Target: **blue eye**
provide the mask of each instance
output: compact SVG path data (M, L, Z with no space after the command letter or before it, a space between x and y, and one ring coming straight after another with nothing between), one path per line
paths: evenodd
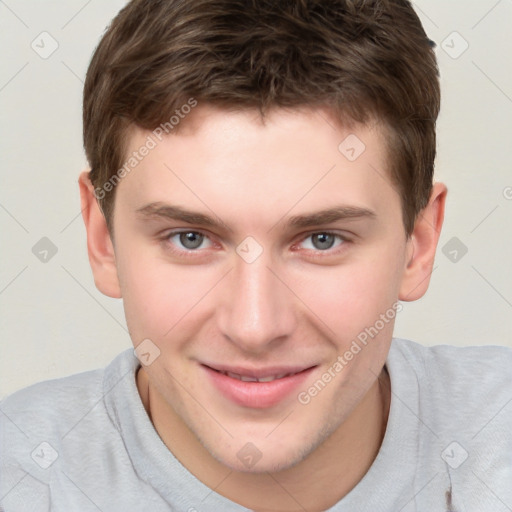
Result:
M304 241L311 240L310 247L306 247L307 249L323 251L326 251L342 244L345 240L343 237L337 234L328 232L320 232L309 235ZM336 245L336 240L337 238L339 241Z
M206 236L198 232L194 231L183 231L179 232L170 233L166 238L174 244L176 245L178 241L186 250L194 250L200 248L203 243L208 240ZM174 238L177 241L173 241Z

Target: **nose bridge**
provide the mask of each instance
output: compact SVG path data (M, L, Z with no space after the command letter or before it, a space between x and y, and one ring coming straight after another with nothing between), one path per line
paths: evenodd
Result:
M292 333L295 325L292 297L284 285L276 276L277 272L271 268L271 261L263 254L255 260L249 263L241 257L236 257L235 266L231 274L221 310L219 314L220 329L227 338L245 351L261 351L267 348L269 344Z

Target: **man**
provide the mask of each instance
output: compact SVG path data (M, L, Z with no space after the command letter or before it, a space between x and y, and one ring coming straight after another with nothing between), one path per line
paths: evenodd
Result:
M107 368L31 386L2 402L1 502L4 510L357 511L509 510L512 506L511 375L512 351L504 347L423 347L411 341L393 339L393 325L402 301L418 300L427 290L444 214L446 186L433 182L436 119L439 109L439 79L433 50L410 3L402 0L270 1L201 0L188 2L135 0L122 10L105 33L90 63L84 90L84 143L91 170L81 173L79 181L90 262L98 290L111 297L123 298L127 323L134 348L119 355Z

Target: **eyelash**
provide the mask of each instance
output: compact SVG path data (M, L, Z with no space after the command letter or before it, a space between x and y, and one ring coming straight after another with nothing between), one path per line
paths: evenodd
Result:
M301 243L313 236L321 234L334 236L342 242L333 248L322 251L323 250L306 249L306 251L311 253L308 257L317 258L321 258L335 255L344 250L344 246L352 241L350 239L338 233L330 231L315 231L308 234L300 239L298 243ZM192 233L202 235L213 243L208 235L200 231L192 230L175 230L162 237L161 240L166 246L166 247L171 253L176 254L181 257L194 258L202 256L201 252L206 249L176 249L170 240L175 236L186 233Z

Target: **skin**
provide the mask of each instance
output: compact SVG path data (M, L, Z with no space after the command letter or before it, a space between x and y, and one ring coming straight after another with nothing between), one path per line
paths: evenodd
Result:
M260 511L324 510L342 499L363 477L376 457L386 429L391 393L389 377L384 366L391 342L394 321L390 321L307 405L299 402L296 395L320 379L366 327L371 326L399 300L418 300L427 290L444 214L446 187L436 182L428 205L419 215L411 237L405 236L399 195L388 177L385 140L380 125L342 127L324 109L273 110L263 124L255 111L226 111L200 104L185 120L178 133L166 136L117 186L112 241L85 171L79 180L90 262L98 290L109 296L123 298L127 323L134 346L149 338L160 351L158 358L137 372L137 386L145 409L164 443L189 471L217 492L246 507ZM301 387L274 407L257 409L235 405L212 386L200 363L205 361L249 367L280 365L316 366ZM167 218L143 215L138 210L155 202L178 206L221 220L220 227L209 228ZM375 215L319 223L303 229L287 225L287 219L341 205L364 208ZM337 148L350 133L363 141L367 149L352 163ZM235 250L248 235L257 241L263 252L254 262L248 264ZM258 448L262 458L249 469L236 455L248 441ZM185 247L173 230L193 231L204 235L198 248ZM132 129L128 154L142 146L150 132ZM318 244L318 233L334 232L331 248Z

